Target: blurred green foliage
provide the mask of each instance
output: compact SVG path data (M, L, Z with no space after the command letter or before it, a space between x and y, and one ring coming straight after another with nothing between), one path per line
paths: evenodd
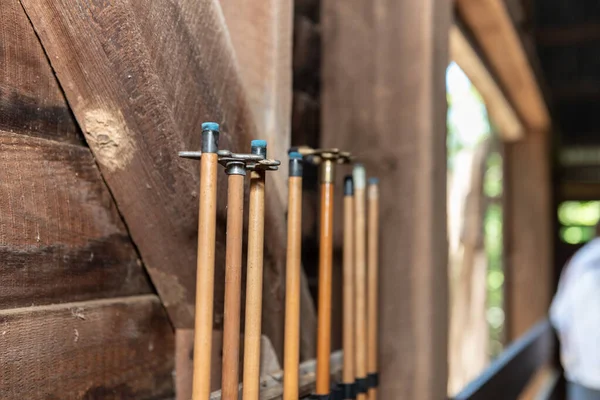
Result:
M484 193L488 201L484 218L484 243L488 262L487 285L487 308L486 317L489 329L489 354L492 358L500 354L503 348L504 326L504 280L503 257L503 212L500 200L503 192L503 160L500 152L494 151L489 156L486 163L486 169L484 177ZM448 120L447 133L448 169L452 172L457 155L461 150L473 148L480 142L493 136L493 129L489 121L486 109L481 97L475 88L456 64L452 63L447 69L447 80Z
M560 232L560 237L564 242L575 245L585 243L592 239L595 235L596 226L600 219L600 202L596 201L565 201L558 206L558 217L561 225Z

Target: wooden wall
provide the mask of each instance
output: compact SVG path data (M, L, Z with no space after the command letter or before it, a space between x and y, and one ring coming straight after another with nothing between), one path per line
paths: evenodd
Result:
M448 61L448 35L451 18L450 2L442 0L383 1L355 0L341 1L323 0L321 23L323 34L322 115L322 144L350 150L364 161L369 175L381 177L380 322L380 337L381 399L446 399L447 375L448 287L446 221L446 113L445 72Z
M0 4L0 18L3 22L0 34L0 178L0 399L116 398L163 399L173 396L173 333L165 312L153 289L112 197L67 103L42 47L27 16L18 0L9 0Z
M505 145L505 233L505 256L506 276L505 285L507 342L513 341L525 333L537 322L546 317L554 289L554 271L552 259L553 255L552 247L553 233L550 139L550 133L531 131L522 141Z
M234 1L188 0L85 2L78 0L8 0L0 5L0 184L0 333L0 361L9 380L0 384L0 398L149 398L160 400L174 396L174 330L188 334L193 325L196 258L198 164L177 158L177 151L199 148L201 121L216 121L222 125L221 147L247 152L251 138L268 138L270 156L286 161L291 132L293 1L271 1L241 10ZM285 209L287 166L284 161L281 172L268 175L263 329L278 357L282 358L285 267ZM217 342L222 323L225 238L226 179L223 173L219 181L218 231L214 329ZM304 324L302 358L313 356L316 318L307 280L303 278L302 315ZM21 383L19 353L29 358L22 365L35 370L29 383ZM44 373L48 360L55 360L60 372L55 375ZM24 329L30 331L22 342L17 342ZM43 339L48 334L57 336L55 341Z

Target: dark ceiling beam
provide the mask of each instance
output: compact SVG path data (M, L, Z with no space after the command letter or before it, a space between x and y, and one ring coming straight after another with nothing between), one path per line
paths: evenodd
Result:
M567 25L563 26L543 27L537 29L535 33L535 37L538 45L551 47L556 46L566 46L593 41L600 40L600 24L596 23L584 23L586 24Z
M561 102L588 100L596 100L600 99L600 80L597 81L583 80L582 81L578 81L566 83L555 84L551 86L551 90L554 100Z

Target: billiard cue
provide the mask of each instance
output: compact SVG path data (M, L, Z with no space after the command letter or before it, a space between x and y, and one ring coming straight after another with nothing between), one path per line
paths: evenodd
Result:
M297 152L290 152L289 157L288 202L288 218L286 272L285 320L284 363L284 377L283 400L299 400L299 375L300 331L300 301L301 279L302 199L302 182L303 166L302 155Z

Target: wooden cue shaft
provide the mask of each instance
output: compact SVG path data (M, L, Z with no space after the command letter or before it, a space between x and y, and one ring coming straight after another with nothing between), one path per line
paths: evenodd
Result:
M228 179L227 228L225 277L223 344L222 367L222 400L238 400L239 374L240 319L241 295L243 225L245 176L240 174L229 174Z
M367 323L366 319L367 315L366 302L366 194L365 188L366 182L364 167L360 165L355 165L353 173L354 182L355 224L355 289L356 313L355 317L356 327L356 335L355 339L356 345L356 367L355 371L357 380L367 378ZM362 393L357 395L357 400L366 400L366 394Z
M287 243L285 317L284 372L284 379L283 400L299 400L299 358L300 336L300 301L301 279L302 201L302 176L289 176L288 208L288 230Z
M243 369L243 400L259 400L260 358L261 325L262 311L263 263L264 229L264 205L265 171L252 171L250 177L249 210L248 241L247 271L246 302Z
M345 185L344 208L344 222L343 227L344 231L343 244L343 349L344 353L343 362L343 383L348 384L354 383L355 377L355 345L354 340L355 332L355 325L354 318L355 314L354 265L354 201L352 183L352 177L346 177Z
M193 379L192 400L207 400L210 394L211 355L213 320L214 284L215 250L216 218L218 157L216 153L203 153L200 164L201 171L199 205L197 276L195 312Z
M332 176L334 167L333 162L325 160L321 167L323 176L321 183L320 237L318 304L317 361L316 395L326 395L330 393L330 363L331 341L332 262L333 240L333 212L334 186ZM331 170L330 179L326 179L327 167Z
M378 373L378 303L378 268L379 224L379 190L377 180L370 180L368 187L368 276L367 280L368 282L368 374L374 374ZM369 388L369 400L377 400L377 388Z

